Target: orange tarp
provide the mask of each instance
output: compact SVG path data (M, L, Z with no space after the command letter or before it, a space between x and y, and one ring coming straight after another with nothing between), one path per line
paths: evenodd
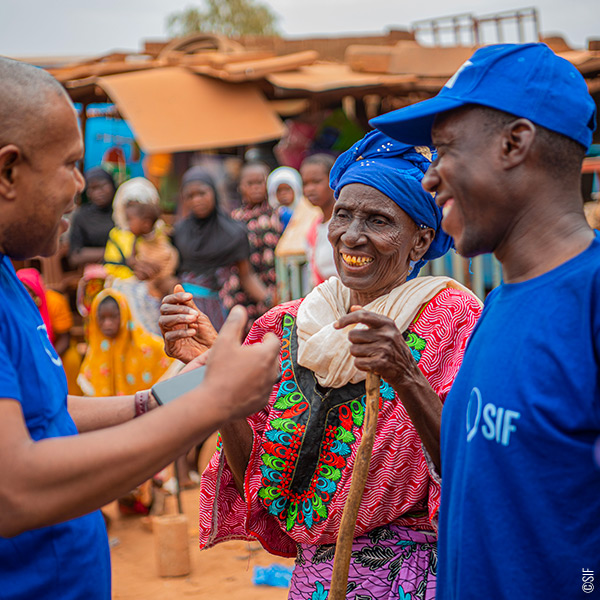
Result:
M182 67L167 67L138 72L101 77L96 82L117 105L121 114L129 122L142 149L149 153L172 152L218 148L242 145L280 138L284 131L283 123L269 106L261 91L251 84L233 84L194 74Z

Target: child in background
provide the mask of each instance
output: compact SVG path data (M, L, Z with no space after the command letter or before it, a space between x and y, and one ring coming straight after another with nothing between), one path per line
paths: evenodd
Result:
M127 215L127 206L135 203L148 206L149 212L145 215L152 215L153 223L152 227L156 232L161 231L165 228L165 223L158 219L160 215L160 198L158 192L151 182L141 176L127 181L118 188L113 203L113 218L115 225L111 230L105 247L104 260L106 270L109 275L116 279L125 280L136 278L140 280L144 280L157 275L159 267L149 263L138 261L136 273L128 264L131 258L133 265L134 249L136 235L130 230Z
M160 336L158 321L160 314L160 302L155 290L150 294L147 280L156 277L161 267L149 262L135 261L135 253L136 235L130 231L126 214L127 206L131 203L145 204L154 208L158 215L160 210L160 198L157 190L151 182L141 176L127 181L119 186L113 202L113 218L115 226L110 232L104 255L104 266L110 281L109 286L124 293L136 322L153 335ZM154 223L154 231L163 231L165 224L160 219ZM133 265L134 269L129 266L128 261Z
M146 204L131 200L125 207L125 213L129 230L135 237L132 253L127 262L138 279L147 281L149 293L160 299L171 292L176 282L175 273L178 262L178 255L177 251L170 242L163 227L156 225L160 215L159 208L151 204Z
M90 312L88 349L77 380L84 394L88 396L109 396L133 394L140 389L148 389L166 373L173 361L165 355L163 348L163 340L145 331L132 320L129 307L124 295L116 290L106 288L94 298Z
M128 304L123 294L114 289L105 289L96 296L92 303L89 319L89 340L88 349L77 381L86 396L109 396L133 394L136 390L149 388L163 376L167 377L174 373L175 362L164 354L162 339L146 332L132 320ZM153 480L148 480L118 500L119 511L123 514L149 514L154 499L153 488Z
M337 271L335 266L333 249L328 240L328 225L333 213L335 201L333 190L329 187L329 173L335 161L331 155L321 153L310 156L304 160L300 168L305 196L312 204L320 209L322 214L315 219L307 235L307 251L313 277L313 285L318 285L332 276L337 276Z
M271 172L267 180L267 186L269 202L278 215L284 231L290 220L295 209L302 197L302 182L299 172L292 168L283 166L285 167L279 167Z

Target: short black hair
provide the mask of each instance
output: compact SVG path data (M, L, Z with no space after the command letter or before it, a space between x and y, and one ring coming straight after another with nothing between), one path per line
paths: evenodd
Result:
M62 85L46 71L29 64L4 57L0 57L0 80L2 84L0 88L0 147L10 144L27 145L40 144L38 127L45 120L40 114L44 112L47 99L51 93L69 99Z
M322 166L325 172L328 173L330 172L334 164L336 159L331 155L324 153L317 153L307 157L303 160L300 168L306 165L318 165Z
M536 130L535 148L541 161L550 175L556 178L560 178L580 171L582 162L585 156L586 150L582 145L570 138L534 123ZM489 133L495 133L518 118L516 115L495 109L476 105L469 105L465 108L474 109L484 116L484 123L485 131Z
M244 163L240 171L240 180L246 171L254 169L259 169L264 170L266 177L270 171L269 166L265 162L257 160L252 160Z

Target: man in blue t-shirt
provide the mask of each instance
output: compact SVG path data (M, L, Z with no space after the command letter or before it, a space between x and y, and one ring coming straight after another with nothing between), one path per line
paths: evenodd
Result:
M593 459L600 434L600 240L586 223L580 191L581 164L595 127L595 105L578 70L543 44L506 45L483 47L467 60L436 97L373 119L372 123L385 133L405 143L436 146L438 154L422 182L444 211L443 228L453 236L458 252L468 257L492 251L503 265L504 283L487 298L484 311L467 347L462 366L444 406L431 390L412 393L410 380L403 401L435 466L442 471L442 497L439 520L439 564L437 598L443 600L586 598L600 579L600 469Z
M3 600L68 599L108 600L111 596L109 555L106 532L98 508L129 491L212 433L229 419L242 417L264 407L278 370L278 340L273 335L253 347L241 347L239 340L245 324L244 310L233 310L210 354L203 383L155 412L156 402L147 390L132 396L96 399L67 397L66 379L61 362L51 344L37 308L17 278L10 260L52 255L68 225L63 216L74 209L74 198L83 189L83 179L77 167L84 152L75 109L61 85L42 69L0 57L0 317L0 438L0 596ZM189 323L201 324L199 316L189 309ZM198 333L178 343L198 344Z

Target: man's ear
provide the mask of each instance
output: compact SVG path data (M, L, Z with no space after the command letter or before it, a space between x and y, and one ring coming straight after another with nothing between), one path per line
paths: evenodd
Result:
M15 174L15 168L22 160L22 153L18 146L13 144L9 144L0 148L0 197L6 200L14 200L16 197Z
M410 260L417 261L421 259L427 252L435 236L435 231L431 228L424 228L418 230L415 236L415 241L409 255Z
M504 127L501 134L502 148L502 155L501 159L505 167L509 169L514 167L522 163L531 150L536 136L536 126L529 120L524 118L520 118L512 121Z

